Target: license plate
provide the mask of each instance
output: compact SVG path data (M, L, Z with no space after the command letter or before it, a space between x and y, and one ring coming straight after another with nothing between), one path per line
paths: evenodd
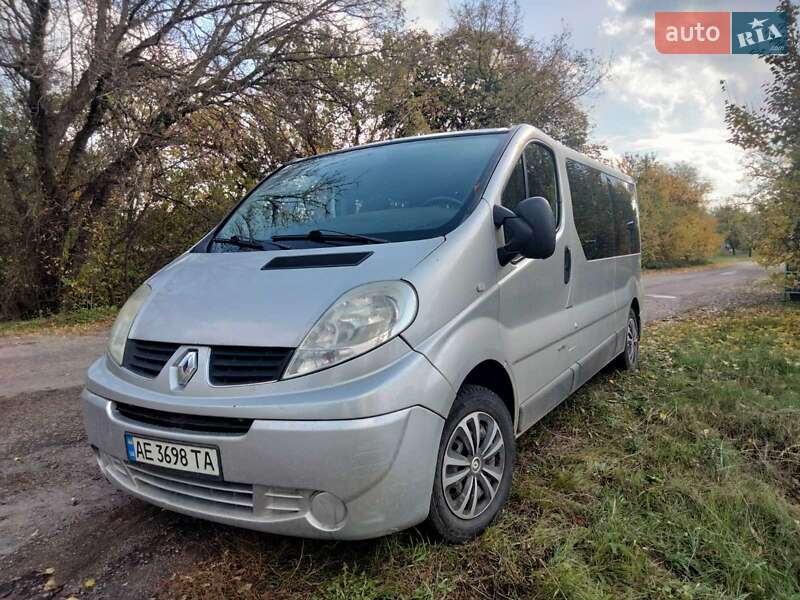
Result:
M140 437L130 433L125 433L125 439L128 458L130 462L154 465L167 468L219 477L221 475L218 450L216 448L184 444L149 438Z

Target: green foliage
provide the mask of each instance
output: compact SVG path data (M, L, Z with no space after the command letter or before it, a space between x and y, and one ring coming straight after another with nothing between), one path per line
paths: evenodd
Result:
M226 529L213 538L208 559L177 580L164 596L194 598L223 593L237 577L251 583L241 598L283 597L362 598L520 598L764 600L800 598L800 364L800 312L794 306L774 304L719 314L703 313L677 323L655 325L644 330L641 370L636 373L604 372L520 439L510 500L499 521L480 538L462 546L445 546L414 530L367 542L332 543L292 540Z
M759 231L759 221L754 211L747 210L741 203L729 200L729 201L715 208L712 212L718 223L717 232L723 237L726 247L730 249L733 255L740 251L750 254L754 245L758 241Z
M101 324L110 325L117 313L117 309L114 305L109 307L86 308L63 312L48 316L25 320L5 321L0 321L0 337L34 333L46 333L66 331L75 332Z
M255 182L244 169L237 167L224 155L201 152L194 153L195 148L178 148L165 153L169 169L149 171L141 186L124 195L115 196L114 201L92 225L94 241L87 260L75 279L67 280L65 288L65 305L70 308L114 304L121 305L131 292L154 272L188 249L221 220L227 212ZM206 123L209 135L213 135L214 128Z
M762 262L767 265L777 265L784 262L794 265L800 264L800 159L800 54L798 44L800 37L798 22L800 7L790 0L783 0L778 7L788 16L788 52L784 55L767 55L760 57L769 67L773 79L765 88L765 97L762 105L756 109L732 103L726 103L726 121L734 143L749 151L751 172L756 184L752 192L756 217L760 224L753 243Z
M39 232L31 230L31 224L24 216L42 211L42 199L34 182L35 161L32 149L33 139L29 128L18 112L14 111L7 92L0 86L0 168L0 241L0 318L18 315L24 311L24 307L36 304L38 291L35 284L38 273L36 240ZM35 312L27 316L37 316Z
M460 2L453 10L454 25L442 35L413 33L398 40L405 58L399 70L406 75L391 90L383 120L387 126L405 134L508 126L517 123L532 123L567 145L582 150L596 150L588 145L589 118L579 104L579 98L595 87L606 73L606 67L590 53L571 48L569 34L565 32L546 42L527 39L520 33L521 14L517 3L510 1L471 0Z
M696 169L686 164L666 165L649 155L627 155L621 163L621 168L635 178L640 215L642 263L645 268L697 264L706 261L717 252L721 244L721 238L715 231L717 224L706 208L706 198L710 188L707 182L702 181Z

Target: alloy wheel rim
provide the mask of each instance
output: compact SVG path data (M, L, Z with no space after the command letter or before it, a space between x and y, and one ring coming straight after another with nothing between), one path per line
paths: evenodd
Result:
M635 318L629 318L626 337L626 346L629 363L632 365L636 364L638 357L639 344L638 327Z
M441 482L447 504L452 513L461 519L468 520L476 518L488 508L497 494L503 477L505 466L504 438L501 430L495 419L485 412L478 411L469 414L460 421L451 434L447 444L441 470Z

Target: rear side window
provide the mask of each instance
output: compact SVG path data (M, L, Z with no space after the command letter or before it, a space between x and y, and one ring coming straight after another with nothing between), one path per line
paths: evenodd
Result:
M640 252L639 239L638 220L634 195L634 188L632 184L625 182L613 176L605 175L608 184L612 205L615 215L617 255L635 254Z
M540 196L545 198L549 203L553 212L556 224L560 223L560 207L555 159L553 153L543 145L536 143L530 143L524 151L524 159L528 190L528 197Z
M586 165L567 159L566 164L575 224L586 259L592 260L640 252L638 222L633 185Z
M571 160L567 160L567 174L570 187L575 223L584 253L588 260L592 260L614 256L616 252L616 226L607 184L603 174L597 170Z

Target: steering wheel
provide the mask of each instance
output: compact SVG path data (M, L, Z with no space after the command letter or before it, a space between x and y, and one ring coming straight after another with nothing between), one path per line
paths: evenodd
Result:
M457 209L461 206L461 201L454 197L448 196L434 196L427 199L421 203L424 206L431 206L438 205L442 206L446 208L453 208Z

